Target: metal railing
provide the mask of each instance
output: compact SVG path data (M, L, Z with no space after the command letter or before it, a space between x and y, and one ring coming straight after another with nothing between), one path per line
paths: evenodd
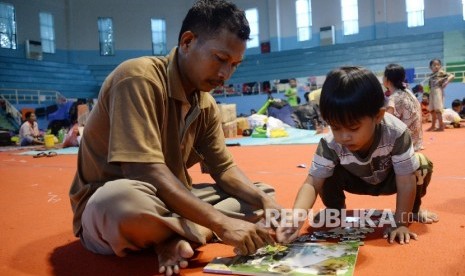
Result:
M1 93L0 95L0 99L1 99L4 101L5 105L5 112L10 115L17 127L20 127L22 123L22 113L17 110L10 102L9 100L5 98Z
M60 99L64 99L65 98L62 94L57 91L53 90L24 89L10 88L0 88L0 95L11 103L15 104L32 103L37 104L41 104L45 102L55 102Z

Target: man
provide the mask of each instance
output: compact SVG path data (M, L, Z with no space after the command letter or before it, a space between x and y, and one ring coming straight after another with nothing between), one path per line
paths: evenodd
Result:
M234 163L226 147L221 127L221 118L214 99L206 92L224 83L242 61L250 31L244 12L237 9L236 5L220 0L202 0L195 3L184 19L177 46L167 57L144 57L124 62L109 75L102 86L97 104L88 118L78 154L78 169L70 191L71 204L74 214L74 231L87 249L96 253L123 256L130 252L153 246L158 256L160 273L170 275L187 266L187 259L193 256L193 247L204 244L215 235L226 244L232 245L238 254L250 254L260 247L273 242L267 230L254 223L263 218L264 209L281 209L271 196L275 191L267 185L254 185ZM215 181L217 185L203 184L193 185L187 169L200 161Z
M26 121L21 125L19 132L20 142L20 146L37 145L43 145L44 143L43 138L39 131L35 113L31 112L26 112L25 117Z

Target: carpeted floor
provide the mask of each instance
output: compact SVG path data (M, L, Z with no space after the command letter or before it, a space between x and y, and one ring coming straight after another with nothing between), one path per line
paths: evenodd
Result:
M0 243L0 275L14 276L19 275L153 275L158 271L156 257L151 251L124 258L96 255L86 251L71 233L71 212L67 193L76 168L76 155L60 155L48 158L34 158L28 155L18 155L13 152L0 152ZM426 150L422 151L433 160L435 166L432 182L424 201L423 207L439 212L441 222L431 225L415 224L410 227L420 235L418 241L412 241L410 245L389 244L383 239L380 230L361 247L354 275L465 275L465 192L465 129L451 129L441 133L424 132ZM308 145L283 145L236 147L229 148L240 166L252 180L267 182L276 188L278 201L287 207L291 207L296 193L306 175L316 144ZM182 275L201 275L203 266L215 256L232 256L232 250L228 245L210 244L200 248L189 268L182 271ZM383 197L359 196L347 194L348 208L395 208L395 196ZM199 166L195 166L190 170L195 182L211 181L209 175L201 175ZM318 199L315 209L323 207ZM301 168L303 163L308 168Z

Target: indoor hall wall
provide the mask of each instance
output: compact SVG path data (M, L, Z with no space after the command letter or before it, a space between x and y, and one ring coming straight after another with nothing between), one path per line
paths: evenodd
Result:
M24 39L40 39L38 12L42 10L51 12L55 20L55 31L57 46L57 54L44 54L44 60L94 65L117 64L126 59L139 56L152 54L150 22L150 18L155 17L167 19L167 49L176 46L182 18L195 0L139 0L135 1L121 0L37 0L33 1L21 0L3 0L3 2L12 4L16 7L18 42L18 51L0 49L0 55L18 57L24 57ZM233 0L240 8L245 9L256 7L259 12L260 42L269 42L273 52L315 47L320 45L319 28L325 26L334 25L336 29L336 43L340 44L388 38L403 37L408 35L460 30L465 29L465 22L462 17L462 5L460 0L437 1L433 0L425 0L425 27L407 28L405 5L405 0L359 0L359 35L343 36L340 9L340 0L312 0L313 18L313 31L311 41L297 42L294 0ZM97 17L112 17L114 25L115 56L100 56L97 25ZM247 55L260 54L260 47L246 50Z
M12 57L25 58L25 41L28 40L41 41L40 32L39 12L47 12L53 15L55 31L56 54L43 53L43 59L49 61L68 62L68 39L69 37L67 15L67 7L66 0L42 0L38 1L24 0L1 0L2 3L10 4L15 7L17 32L17 50L4 49L0 48L0 56L7 56Z

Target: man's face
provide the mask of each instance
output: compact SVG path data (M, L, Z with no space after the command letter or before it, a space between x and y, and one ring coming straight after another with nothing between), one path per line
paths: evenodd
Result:
M181 42L181 50L185 58L184 66L180 69L187 83L183 86L191 91L195 89L202 91L209 91L218 86L222 86L227 79L229 79L243 59L243 55L246 47L246 42L240 39L234 34L228 31L223 30L216 36L207 40L201 40L197 37Z

